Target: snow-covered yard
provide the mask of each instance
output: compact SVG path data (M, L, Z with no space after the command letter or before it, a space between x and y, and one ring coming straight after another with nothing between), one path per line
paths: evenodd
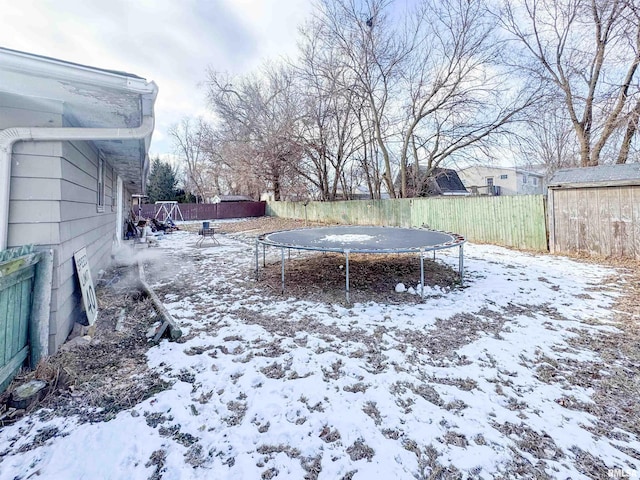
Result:
M630 338L624 323L639 319L614 307L629 288L629 278L613 268L547 255L535 255L482 244L465 246L466 286L449 291L430 287L425 302L340 304L283 297L253 277L254 252L251 234L218 235L221 245L197 249L195 233L178 232L161 241L162 260L147 269L147 278L182 328L185 336L176 343L165 340L147 350L148 366L171 385L106 421L89 422L80 417L34 412L14 424L0 429L0 479L97 479L252 479L595 478L640 474L640 441L637 421L638 377L638 338ZM457 266L456 252L438 254L438 261Z

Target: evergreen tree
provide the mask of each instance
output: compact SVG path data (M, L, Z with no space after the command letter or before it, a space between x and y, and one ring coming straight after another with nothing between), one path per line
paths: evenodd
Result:
M172 201L176 200L176 186L178 182L177 175L175 171L170 164L162 161L158 157L153 159L147 185L147 193L150 203L154 203L157 201Z

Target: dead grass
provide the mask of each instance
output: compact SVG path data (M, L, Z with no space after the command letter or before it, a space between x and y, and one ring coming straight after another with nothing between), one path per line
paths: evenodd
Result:
M397 284L402 283L408 288L417 286L420 282L420 261L417 255L403 254L379 255L352 254L349 259L349 285L351 302L364 303L374 301L391 304L418 303L422 301L419 290L412 294L405 292L398 294L395 290ZM345 302L346 274L345 259L343 255L332 253L311 254L292 252L290 258L285 259L285 295L307 300L341 304ZM428 259L424 263L425 286L440 287L443 294L459 285L459 277L457 272L445 265ZM282 288L281 277L281 262L275 262L260 268L260 279L257 286L266 286L270 292L280 292Z
M96 289L100 311L94 335L90 343L76 346L69 350L61 350L40 363L34 371L26 371L19 375L6 392L5 397L17 386L34 378L46 381L49 385L47 395L32 409L47 408L39 414L46 417L78 415L79 421L102 421L111 419L120 411L134 406L149 397L169 387L170 383L161 379L159 373L148 370L145 353L149 347L146 332L154 322L156 315L149 300L132 287L121 267L110 271L105 277L108 281L112 280L108 287L100 286ZM124 331L115 332L115 326L123 308L125 312Z
M31 372L20 375L10 389L33 377L50 382L49 395L37 406L52 409L39 413L50 417L78 414L80 421L105 421L169 386L158 374L147 370L145 353L149 346L144 333L156 318L150 303L132 290L123 271L112 271L105 277L110 286L97 289L101 312L92 344L56 354ZM625 295L617 299L613 308L619 332L594 334L592 329L573 329L568 348L596 353L599 361L579 362L559 355L559 361L542 354L527 363L541 381L594 389L593 402L586 403L569 396L555 399L563 408L587 411L597 417L593 426L584 426L592 435L625 442L640 434L640 404L637 400L640 381L640 262L607 260L575 256L578 260L620 268L621 275L611 281L625 281ZM344 330L308 317L292 321L285 311L280 318L241 308L236 312L239 318L246 316L247 323L261 325L269 332L299 340L300 331L325 339L322 351L341 351L341 343L359 341L365 346L354 354L366 359L367 369L374 373L385 371L391 366L384 352L383 335L391 336L410 361L463 366L469 361L454 352L487 332L499 336L513 316L543 314L559 322L565 319L543 305L514 305L503 311L484 310L462 314L438 321L430 331L411 328L370 334L356 327ZM572 461L583 475L593 478L606 478L607 468L595 455L576 449L563 452L545 432L536 432L525 424L495 423L492 427L514 440L510 461L501 478L549 478L545 461ZM419 258L405 255L351 256L351 262L352 301L376 301L384 303L418 302L420 296L394 293L396 283L415 286L419 281ZM344 257L339 255L294 255L286 264L286 294L331 304L344 302ZM438 384L453 386L467 392L479 388L473 379L423 377L424 383L395 382L394 387L399 406L410 412L413 403L422 399L443 408L464 412L464 402L445 402L437 392ZM391 440L401 440L406 449L415 453L419 468L415 478L463 478L457 469L441 465L437 449L407 440L399 429L383 429L382 434ZM304 226L304 222L265 217L234 223L221 223L217 231L249 240L260 233ZM188 449L184 462L196 467L208 458L195 437L180 433L167 417L146 419ZM287 364L276 361L288 351L280 341L266 342L256 354L274 359L262 372L272 378L298 378ZM268 463L279 451L299 459L309 479L318 478L322 457L303 458L298 450L288 445L261 445L257 450ZM427 285L438 285L446 289L457 288L457 273L439 263L425 262ZM276 293L280 291L280 264L267 265L259 286ZM371 460L375 454L364 439L359 439L346 449L353 461ZM488 441L480 435L470 439L449 429L440 442L464 448L472 441L481 445ZM236 425L246 416L246 403L240 399L227 403L227 424ZM155 469L151 478L162 478L167 452L157 449L146 464ZM342 440L339 432L326 425L318 435L329 445L339 445ZM191 347L187 355L230 354L222 346ZM365 402L363 410L377 426L383 421L375 402ZM59 434L48 429L23 448L34 448ZM342 376L342 365L337 362L322 371L329 381ZM356 383L342 388L348 393L365 392L369 386L356 378ZM309 412L324 412L322 401L312 405L303 397L299 400ZM509 371L495 379L497 392L509 385ZM115 324L123 308L126 312L125 331L115 332ZM640 458L640 452L619 446L611 444L633 458ZM263 479L278 475L278 469L265 467ZM188 372L179 372L175 378L190 382ZM244 341L241 337L224 337L224 342ZM207 402L214 392L209 392L196 401ZM218 325L205 326L201 331L216 330ZM260 432L269 430L268 423L257 427ZM300 416L295 424L305 423L307 417ZM516 410L527 406L512 402Z

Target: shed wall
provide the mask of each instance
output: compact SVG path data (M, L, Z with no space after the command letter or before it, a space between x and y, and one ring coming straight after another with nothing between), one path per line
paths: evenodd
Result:
M640 259L640 185L624 186L550 189L550 247L553 253L572 253L576 252L602 256L625 257Z

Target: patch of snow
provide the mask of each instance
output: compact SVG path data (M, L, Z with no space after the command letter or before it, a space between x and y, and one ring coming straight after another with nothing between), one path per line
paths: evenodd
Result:
M586 411L564 407L557 399L569 396L588 405L593 403L593 390L584 386L542 381L536 373L541 359L593 362L600 360L599 353L570 343L579 333L592 334L617 331L611 307L625 286L621 283L607 283L616 270L555 256L523 253L489 245L465 245L465 288L448 292L439 287L425 287L426 302L391 306L373 301L349 306L300 300L272 294L253 280L254 247L228 236L220 236L221 246L197 250L195 233L177 232L166 237L159 250L173 259L174 268L162 278L148 278L153 287L163 286L165 304L187 334L179 343L164 340L147 352L148 366L173 383L170 388L119 414L109 422L78 424L74 417L43 420L34 414L0 430L0 480L9 480L17 477L147 479L159 468L163 479L229 478L303 478L316 461L320 480L351 476L355 479L428 477L438 466L460 470L461 476L486 479L512 475L513 461L537 466L553 478L581 478L575 447L592 454L608 468L640 470L640 461L615 445L640 451L640 442L632 433L617 429L622 442L595 435L589 430L598 419ZM439 251L437 260L457 269L457 254ZM525 448L527 442L546 444L534 454ZM47 440L43 433L53 429L59 432ZM146 420L151 417L163 419L158 426ZM277 251L266 260L280 260Z
M319 240L321 241L342 243L361 242L372 240L376 237L364 234L337 234L335 235L327 235Z

